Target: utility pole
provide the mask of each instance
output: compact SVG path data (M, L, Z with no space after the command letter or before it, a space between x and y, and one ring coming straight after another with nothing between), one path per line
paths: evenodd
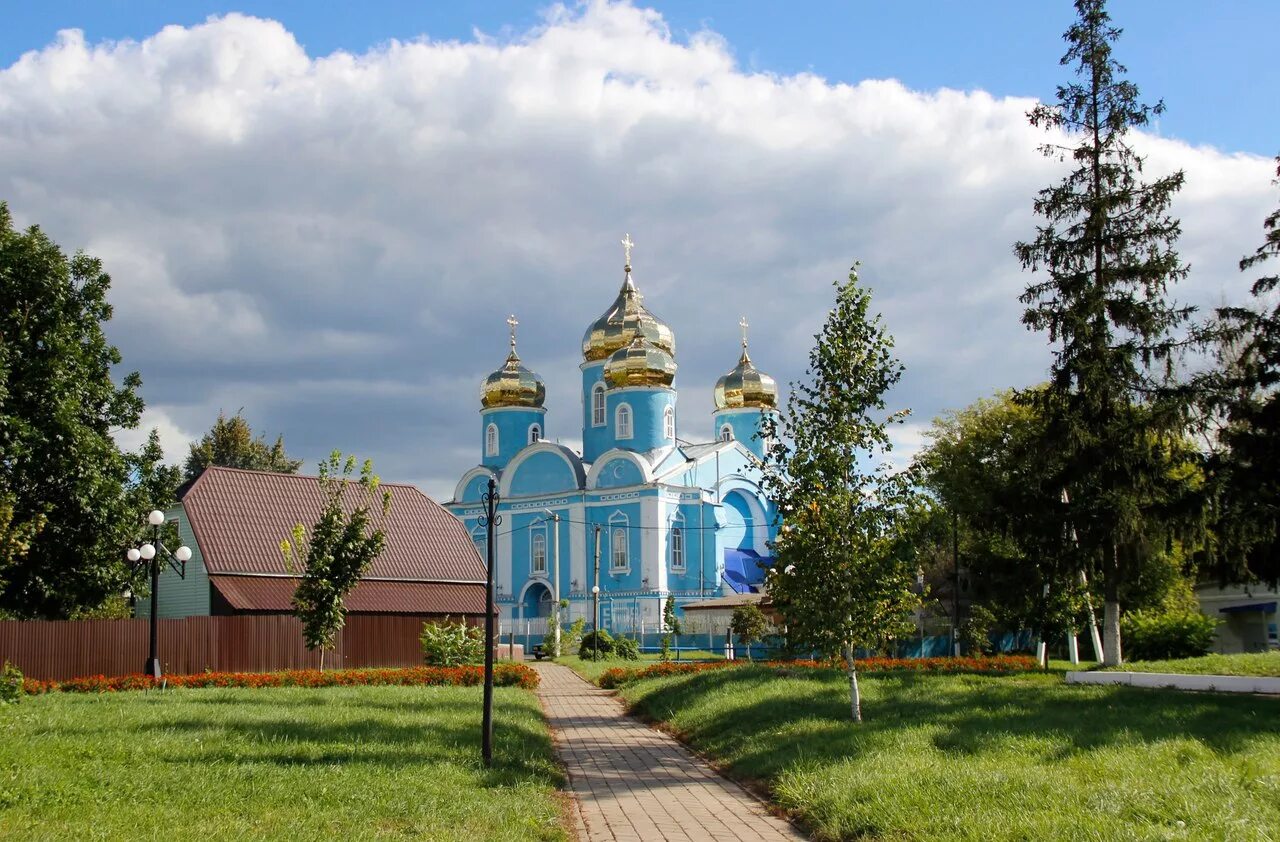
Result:
M953 656L960 657L960 647L959 631L960 623L960 584L958 546L958 514L953 510L952 515L953 572L954 576L953 589Z
M560 518L559 513L544 510L553 523L553 549L554 567L553 576L554 602L553 615L555 622L555 626L553 634L554 644L554 651L559 655L561 640L561 629L560 604L561 598L560 583L559 528Z
M592 660L598 660L599 656L600 629L599 624L599 586L601 526L595 523L594 528L594 583L592 588L593 602L593 627L595 644L592 648Z
M495 527L500 521L497 511L499 499L495 480L490 476L486 492L482 498L485 505L485 513L480 519L486 528L487 544L485 643L482 726L482 757L485 767L492 766L492 708L494 679L494 595Z

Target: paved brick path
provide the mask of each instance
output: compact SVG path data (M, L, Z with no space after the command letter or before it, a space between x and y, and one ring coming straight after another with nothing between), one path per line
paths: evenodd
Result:
M557 752L565 766L580 809L579 832L583 840L615 840L622 842L736 840L804 840L790 824L768 813L761 802L738 785L724 779L674 739L626 715L620 702L560 664L537 664L542 679L539 694L554 734Z

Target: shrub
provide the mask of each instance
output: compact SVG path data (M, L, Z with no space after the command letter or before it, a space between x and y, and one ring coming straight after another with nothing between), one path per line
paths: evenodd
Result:
M163 686L190 688L244 688L362 686L477 686L483 683L483 667L469 665L450 667L385 668L336 670L294 670L266 673L239 673L211 672L189 675L168 675L157 681L150 676L139 674L111 677L100 675L76 678L62 682L25 679L24 691L31 694L55 692L82 692L97 693L152 689ZM538 673L525 664L504 663L495 665L494 685L535 689L539 682Z
M640 649L637 641L630 638L623 637L613 640L613 655L618 658L629 661L635 661L640 659Z
M484 631L480 628L452 622L446 617L443 623L424 623L420 638L425 661L427 665L448 667L469 664L481 663L484 659Z
M19 668L6 660L0 673L0 704L17 703L23 694L24 690L24 677Z
M607 630L601 629L597 631L588 632L582 636L579 651L580 657L593 657L597 654L602 657L607 656L613 651L614 639Z
M1121 626L1125 655L1132 660L1155 660L1197 657L1210 653L1218 621L1197 612L1174 612L1166 613L1140 610L1128 613L1122 617Z
M730 627L731 631L745 647L748 660L752 660L751 651L751 646L762 638L768 629L768 622L765 616L758 606L753 604L747 604L736 607L732 613Z
M992 612L983 605L977 604L971 606L968 615L959 626L959 639L964 653L975 656L979 655L990 654L992 650L990 639L990 633L996 622L996 618Z

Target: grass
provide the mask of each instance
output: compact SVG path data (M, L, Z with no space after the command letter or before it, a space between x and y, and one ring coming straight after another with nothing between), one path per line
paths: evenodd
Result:
M318 689L202 689L29 697L16 705L0 706L0 839L255 839L379 838L564 840L556 791L562 777L552 759L550 738L533 693L502 687L495 692L494 769L485 771L480 760L481 687L345 687Z
M1182 674L1280 677L1280 650L1266 653L1225 655L1215 654L1194 658L1156 661L1137 661L1125 663L1118 667L1108 668L1117 671Z
M639 660L625 660L613 657L606 657L596 660L580 658L576 655L562 655L556 659L556 663L562 664L573 669L590 682L595 683L596 679L607 670L615 667L634 668L660 662L660 655L656 653L642 653ZM680 662L717 660L721 660L724 656L701 650L681 650Z
M1122 687L1067 686L1060 675L975 676L886 675L863 678L865 723L849 723L848 683L836 672L780 677L749 667L642 681L620 691L639 713L660 720L738 777L762 784L779 804L800 817L820 839L949 840L1110 839L1204 839L1273 840L1280 836L1280 699L1193 694Z

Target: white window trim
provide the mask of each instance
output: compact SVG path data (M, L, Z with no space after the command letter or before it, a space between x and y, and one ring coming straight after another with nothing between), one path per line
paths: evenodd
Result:
M718 440L722 442L726 442L735 440L733 429L731 425L726 423L720 426Z
M672 518L670 523L671 531L670 566L671 571L685 571L687 567L687 535L685 529L685 522L682 515L678 514ZM678 538L680 552L678 564L676 552Z
M530 425L528 432L528 444L534 444L542 440L542 430L540 424L535 423Z
M675 438L675 423L674 408L669 406L664 409L664 438L673 441Z
M592 427L598 427L605 426L607 422L607 411L605 399L605 388L603 383L597 383L592 387L591 398L591 423Z
M620 440L633 438L634 432L634 414L629 404L624 402L619 404L616 408L615 413L615 437ZM625 430L622 422L624 417L626 418Z
M486 428L485 439L485 450L486 456L498 456L500 449L499 433L497 425L493 423L489 423Z
M609 518L609 565L610 573L626 573L630 571L629 518L621 512L617 512ZM619 530L622 535L622 545L624 560L624 565L617 565L615 559L615 541Z
M471 533L472 542L476 547L477 551L482 559L487 559L487 530L477 525L477 526Z
M530 531L530 569L531 575L545 577L547 573L547 536L544 528ZM542 557L542 565L539 569L536 563L539 538L541 543Z

